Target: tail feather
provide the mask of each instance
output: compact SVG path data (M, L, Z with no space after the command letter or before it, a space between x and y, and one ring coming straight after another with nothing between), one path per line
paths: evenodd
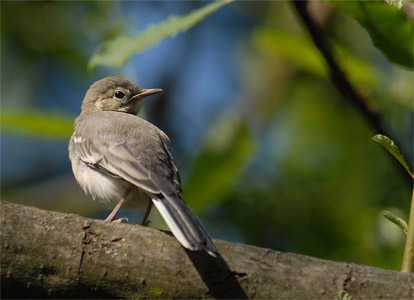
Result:
M197 250L204 249L211 255L215 257L219 256L219 253L210 236L195 214L181 198L172 196L165 197L162 195L157 195L157 197L153 197L152 200L172 232L179 242L186 248L193 250Z

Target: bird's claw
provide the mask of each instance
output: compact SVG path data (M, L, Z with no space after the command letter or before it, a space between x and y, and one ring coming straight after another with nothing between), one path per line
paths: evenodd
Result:
M114 220L106 219L103 221L110 223L121 223L125 220L127 222L128 222L128 218L124 217Z

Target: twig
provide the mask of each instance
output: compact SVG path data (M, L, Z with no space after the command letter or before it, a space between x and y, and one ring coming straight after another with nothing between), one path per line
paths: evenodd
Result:
M404 272L414 272L414 188L413 190L411 206L410 215L408 225L408 229L405 246L403 259L401 271Z
M334 58L332 47L323 30L313 19L307 9L308 0L299 1L291 0L292 3L305 26L311 36L314 43L321 53L325 60L329 68L331 79L339 92L343 97L347 101L357 109L365 118L375 131L375 133L380 133L389 137L394 141L398 140L394 134L382 122L378 113L370 109L366 100L352 85L347 78L344 72ZM404 178L411 184L411 179L404 174ZM398 165L398 170L402 171L401 167ZM404 155L405 157L409 157L408 155ZM397 142L400 146L402 144Z

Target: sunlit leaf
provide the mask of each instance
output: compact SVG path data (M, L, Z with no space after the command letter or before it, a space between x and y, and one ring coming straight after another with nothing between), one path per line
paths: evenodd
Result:
M403 5L403 1L401 0L384 0L391 5L395 6L396 8L401 9Z
M413 39L414 25L404 12L393 6L381 1L346 1L326 0L336 7L344 14L349 17L356 20L362 26L367 30L375 46L382 51L385 56L392 62L411 68L414 66L414 46Z
M262 27L255 30L252 35L254 44L255 44L263 50L277 53L297 64L305 70L326 78L328 77L323 58L311 42L305 37L296 35L292 33L283 32L268 28Z
M263 27L255 30L252 35L254 43L263 50L277 53L295 64L304 70L326 79L329 78L328 70L325 61L320 53L309 38L305 36L301 36L294 33L283 32L268 28ZM354 85L372 87L374 86L374 75L376 71L369 63L352 55L344 48L334 43L333 42L335 53L350 80Z
M406 222L402 219L387 211L383 211L382 213L381 211L381 216L385 217L387 219L395 224L402 229L405 234L407 234L408 230L408 226Z
M353 300L353 298L346 290L342 289L340 290L339 290L337 294L338 294L338 295L337 299L340 300Z
M122 36L110 41L104 42L90 59L88 66L89 71L95 69L97 65L105 65L115 67L119 67L126 63L131 56L139 53L152 46L154 46L167 37L172 37L179 33L184 32L201 22L205 18L216 11L223 6L235 0L225 0L223 1L215 1L191 12L183 16L170 16L166 21L159 24L150 26L142 33L134 37Z
M20 134L37 138L44 138L69 139L73 131L73 118L67 115L43 112L32 110L20 111L8 110L2 109L1 116L1 131L6 133L15 134Z
M227 195L232 192L235 183L239 180L247 161L252 155L254 151L254 142L250 132L241 121L225 119L211 128L211 133L205 143L205 147L197 159L193 168L193 171L184 189L184 198L191 206L194 210L202 210L221 200Z
M408 165L405 160L403 156L400 152L398 147L395 144L389 137L380 134L376 134L372 139L380 144L396 158L406 170L410 175L414 180L414 178L413 174L410 170Z

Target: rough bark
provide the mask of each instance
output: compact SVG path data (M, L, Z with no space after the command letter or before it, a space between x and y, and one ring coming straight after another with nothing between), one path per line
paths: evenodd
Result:
M320 298L333 299L346 293L355 299L404 298L414 298L414 274L387 270L367 266L329 261L306 256L222 241L214 241L223 257L215 259L204 252L193 252L184 250L173 237L166 233L152 228L126 224L109 224L75 215L41 210L36 208L1 202L1 270L2 298L205 298L262 298L311 299Z

